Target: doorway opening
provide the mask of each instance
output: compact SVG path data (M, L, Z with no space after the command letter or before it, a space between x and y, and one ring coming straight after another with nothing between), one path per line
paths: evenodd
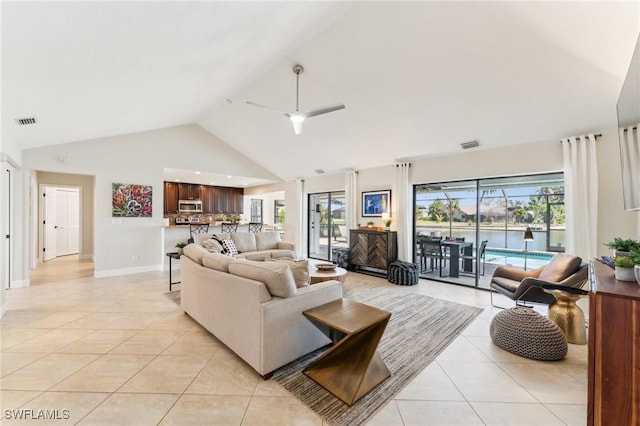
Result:
M92 259L81 259L82 224L82 210L81 206L82 188L75 186L54 185L40 184L38 210L39 219L38 234L38 262L36 267L31 273L30 284L35 285L93 276L94 270L94 264Z
M346 210L346 199L344 190L336 192L326 192L313 194L309 194L308 231L308 253L310 258L332 261L332 248L341 247L348 247L347 241L346 218L345 214Z

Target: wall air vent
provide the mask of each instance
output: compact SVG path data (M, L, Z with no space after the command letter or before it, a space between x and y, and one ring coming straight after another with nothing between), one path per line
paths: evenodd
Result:
M479 142L478 140L474 140L472 141L471 141L463 143L460 144L462 148L466 150L467 149L475 148L479 146Z
M326 172L322 169L317 169L314 171L318 174L323 174Z
M36 124L36 120L35 117L30 117L28 118L21 118L15 119L16 123L21 126L25 125Z

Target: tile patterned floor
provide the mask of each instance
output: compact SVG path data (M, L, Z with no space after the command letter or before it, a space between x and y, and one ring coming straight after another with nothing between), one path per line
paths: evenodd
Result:
M74 424L85 425L323 425L320 418L273 381L263 381L254 371L187 316L166 296L168 275L160 272L99 279L83 278L7 291L8 311L1 322L0 407L3 425L49 424L41 420L19 421L8 418L6 410L59 410L60 420L52 421L56 425ZM567 359L560 362L538 362L515 356L494 346L489 338L489 322L498 310L491 308L487 292L424 280L412 287L393 286L382 279L358 275L358 279L366 279L402 292L413 292L482 307L486 310L428 367L367 423L372 426L439 425L586 425L586 374L587 346L570 345Z

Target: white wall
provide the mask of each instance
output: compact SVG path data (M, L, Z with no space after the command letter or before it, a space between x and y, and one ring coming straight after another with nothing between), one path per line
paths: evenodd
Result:
M197 125L186 125L171 128L33 149L24 151L25 169L70 174L95 175L95 276L104 276L161 269L164 255L163 244L163 168L189 169L265 179L277 179L276 177ZM125 183L151 185L153 189L153 216L149 218L111 218L111 187L112 183ZM29 258L28 243L31 231L28 225L21 227L21 248L25 257ZM30 212L28 198L24 198L21 207L24 212ZM67 156L71 160L67 165L57 161L60 156ZM23 264L20 273L28 278L28 270ZM26 177L25 186L30 184Z
M502 176L519 175L561 171L563 167L562 149L559 139L518 145L492 150L481 150L465 152L455 156L426 158L412 161L410 173L410 184L417 184ZM611 254L604 244L617 236L632 238L638 238L640 227L640 212L624 212L622 205L622 194L617 129L611 129L602 132L603 136L598 138L597 147L599 178L599 204L598 241L599 255ZM370 219L361 217L361 192L391 189L394 178L393 165L358 170L358 221L363 224ZM334 174L310 178L305 181L305 200L307 194L316 192L344 190L344 174ZM305 248L306 246L306 218L302 217L302 222ZM375 226L383 226L381 219L373 218ZM404 214L411 218L411 206L407 206ZM394 216L404 212L393 212Z

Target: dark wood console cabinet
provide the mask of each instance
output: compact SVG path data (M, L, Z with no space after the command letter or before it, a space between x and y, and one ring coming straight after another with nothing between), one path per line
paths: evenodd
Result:
M640 287L635 282L615 281L613 269L598 261L591 261L590 268L591 291L589 297L588 374L588 425L640 425Z
M391 262L397 260L397 233L389 231L357 230L350 230L350 242L349 263L353 269L372 268L381 271L386 271Z

